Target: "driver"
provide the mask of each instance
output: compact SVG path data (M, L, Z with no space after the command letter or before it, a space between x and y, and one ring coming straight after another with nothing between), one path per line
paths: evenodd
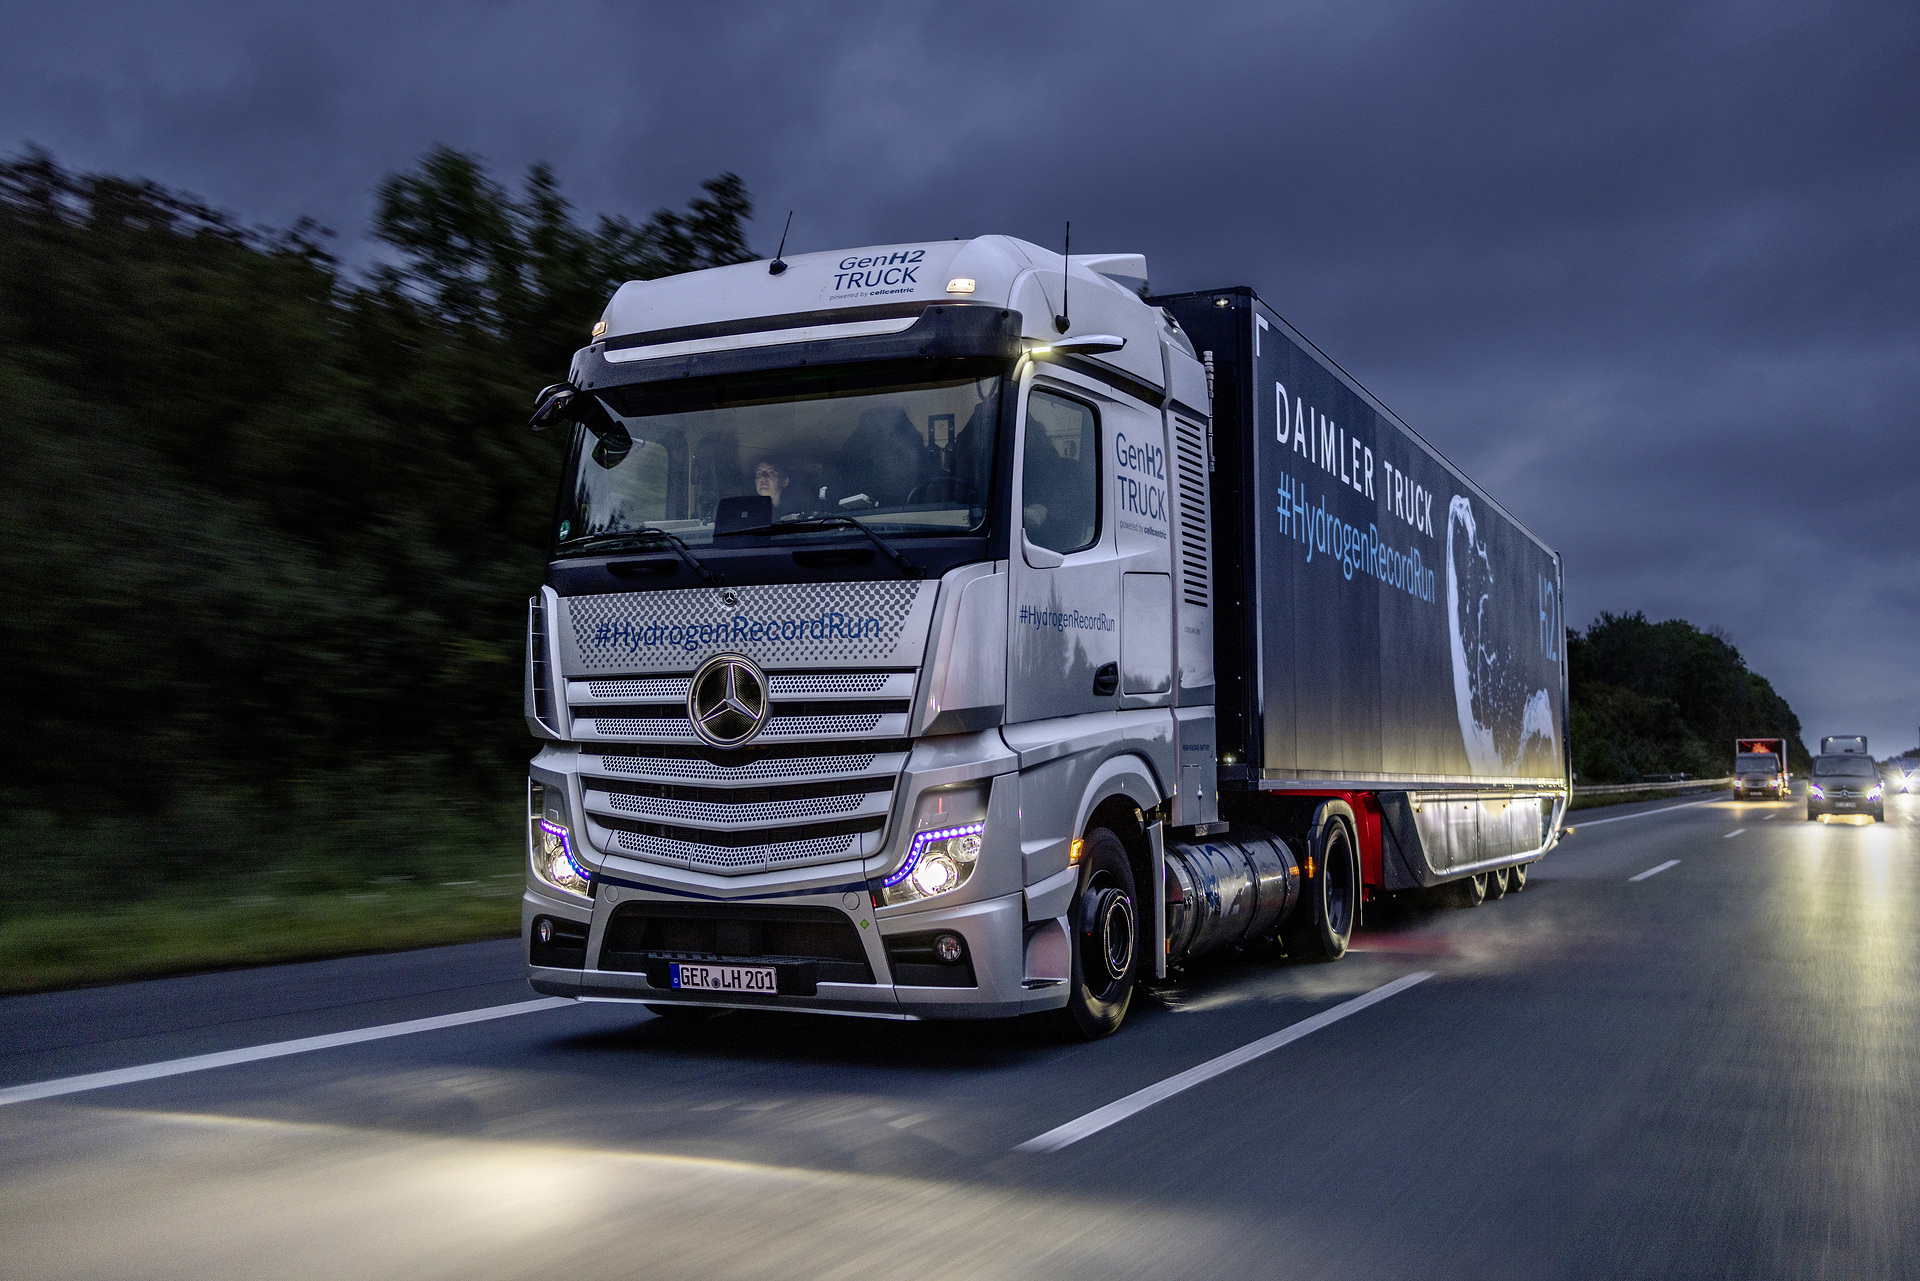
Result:
M791 511L784 498L792 483L791 472L782 459L770 455L759 462L754 473L755 493L772 499L774 519Z

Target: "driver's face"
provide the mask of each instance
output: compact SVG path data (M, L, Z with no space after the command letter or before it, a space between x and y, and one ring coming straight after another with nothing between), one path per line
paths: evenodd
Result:
M774 464L760 464L755 473L755 491L758 495L771 497L777 504L789 482L788 475Z

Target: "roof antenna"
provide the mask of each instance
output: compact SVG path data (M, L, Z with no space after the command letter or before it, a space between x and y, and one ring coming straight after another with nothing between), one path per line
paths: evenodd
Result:
M782 274L789 268L782 258L785 240L790 229L793 211L790 211L775 258L769 265L769 274L776 276Z
M1057 332L1064 334L1070 328L1068 298L1068 277L1070 269L1070 241L1071 225L1070 220L1066 223L1065 246L1063 250L1063 291L1062 312L1054 318L1054 325Z

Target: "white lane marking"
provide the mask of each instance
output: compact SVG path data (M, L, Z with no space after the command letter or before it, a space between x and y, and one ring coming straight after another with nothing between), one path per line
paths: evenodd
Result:
M1729 839L1743 833L1747 828L1739 828L1724 834L1723 839Z
M1432 977L1432 972L1417 972L1405 976L1281 1030L1120 1099L1017 1145L1015 1152L1054 1152L1092 1135L1177 1094L1300 1039Z
M1572 820L1572 825L1582 828L1600 824L1633 819L1714 802L1718 797L1699 801L1663 807L1654 810L1642 811L1637 813L1606 818L1583 820L1569 816Z
M1678 865L1681 860L1676 859L1667 861L1627 879L1631 882L1639 882Z
M1770 812L1762 815L1762 821L1770 821L1775 818L1775 814Z
M253 1046L137 1066L8 1087L0 1089L0 1106L78 1093L258 1061L478 1023L576 1004L569 998L551 997L281 1042Z

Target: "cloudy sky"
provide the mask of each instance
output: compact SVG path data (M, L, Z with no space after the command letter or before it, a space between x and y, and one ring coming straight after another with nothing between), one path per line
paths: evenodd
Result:
M759 201L755 245L770 253L787 209L796 210L790 248L808 250L1001 232L1052 244L1071 217L1077 249L1146 252L1157 290L1248 283L1565 555L1570 624L1633 610L1722 628L1799 711L1808 735L1866 731L1879 755L1915 745L1920 713L1920 4L1448 2L923 4L84 4L9 0L0 47L0 151L41 145L71 168L147 176L262 224L310 215L337 230L340 255L361 263L371 187L438 141L483 155L504 176L544 158L583 213L644 214L688 200L704 177L735 170Z

